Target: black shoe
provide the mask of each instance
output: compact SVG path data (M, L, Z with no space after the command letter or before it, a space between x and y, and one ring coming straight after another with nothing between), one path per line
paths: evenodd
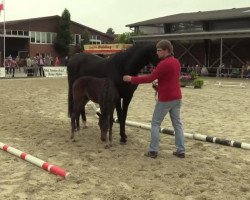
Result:
M185 158L185 153L179 153L175 151L174 153L173 151L173 155L180 158Z
M156 158L158 156L158 152L153 151L149 151L145 153L144 156L152 158Z

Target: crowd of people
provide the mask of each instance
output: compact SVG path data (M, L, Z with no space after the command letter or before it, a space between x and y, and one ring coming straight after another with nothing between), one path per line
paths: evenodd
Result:
M54 58L48 55L44 57L43 56L39 54L32 58L30 56L26 56L28 57L24 59L21 59L17 56L14 58L10 55L6 58L4 62L5 62L3 66L5 67L6 73L6 74L10 74L13 78L15 75L16 70L17 70L21 71L21 67L24 67L24 72L29 76L39 76L43 77L45 76L43 68L45 66L67 66L68 60L68 56L65 56L65 57L61 59L58 57L56 57Z

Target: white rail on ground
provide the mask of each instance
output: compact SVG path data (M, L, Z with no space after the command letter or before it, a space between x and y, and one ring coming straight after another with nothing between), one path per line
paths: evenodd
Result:
M196 140L209 142L223 145L228 146L235 147L239 148L246 149L250 150L250 145L249 143L239 142L231 140L223 139L215 137L200 134L184 133L184 137L191 139L195 139ZM144 129L149 130L151 129L151 125L147 124L126 120L126 125L127 125ZM160 133L171 135L173 135L175 134L173 130L165 128L160 128ZM89 102L88 105L90 105L93 109L96 112L100 111L98 107L92 102ZM118 118L114 118L114 122L119 123L118 120Z
M221 87L237 87L244 88L248 85L246 83L240 82L225 82L217 81L215 84L216 86Z

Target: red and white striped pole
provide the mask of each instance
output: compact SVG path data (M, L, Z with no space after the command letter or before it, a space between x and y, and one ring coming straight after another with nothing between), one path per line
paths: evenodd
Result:
M70 174L56 165L52 165L49 163L39 159L31 155L25 153L19 150L5 144L0 142L0 147L2 150L14 155L35 165L47 171L56 175L58 175L64 178L65 178Z

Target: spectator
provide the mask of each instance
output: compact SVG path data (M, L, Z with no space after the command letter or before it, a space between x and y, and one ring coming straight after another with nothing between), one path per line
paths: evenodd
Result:
M38 61L39 73L41 77L45 77L44 71L43 68L44 64L44 60L41 54L38 59Z
M54 66L60 66L60 61L58 57L55 58L55 62Z

